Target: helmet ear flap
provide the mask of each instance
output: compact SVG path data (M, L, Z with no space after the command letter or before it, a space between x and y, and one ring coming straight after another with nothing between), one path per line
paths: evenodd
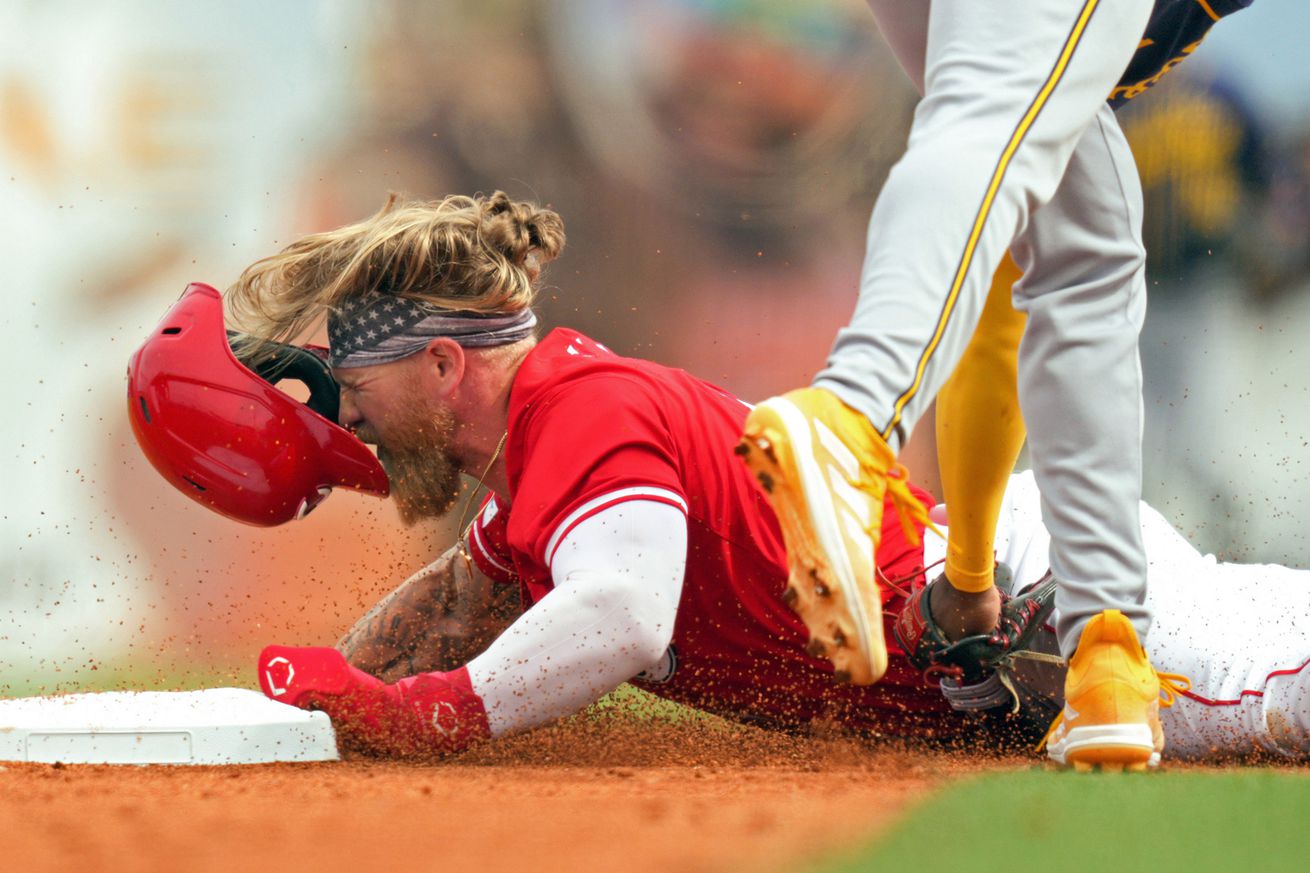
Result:
M339 401L340 387L332 375L326 357L326 350L316 346L303 347L282 343L267 343L264 348L272 348L272 352L256 356L244 350L249 345L243 341L248 336L228 329L227 336L234 353L238 360L263 380L275 386L284 379L300 381L308 388L310 395L305 405L329 421L336 422L339 418Z

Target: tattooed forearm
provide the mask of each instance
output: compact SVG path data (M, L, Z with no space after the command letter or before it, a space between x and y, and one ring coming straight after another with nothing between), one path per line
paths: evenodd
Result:
M432 564L415 574L370 610L338 643L337 648L357 667L389 682L416 673L457 668L484 650L521 610L516 586L496 585L484 576L454 547Z

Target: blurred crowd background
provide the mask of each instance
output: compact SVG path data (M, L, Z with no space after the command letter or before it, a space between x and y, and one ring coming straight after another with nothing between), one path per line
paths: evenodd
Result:
M804 383L822 364L834 334L853 309L868 213L888 168L903 147L915 98L859 0L225 0L9 1L0 6L0 295L10 412L0 424L4 482L0 534L0 694L30 687L72 688L128 664L141 684L166 683L197 664L242 675L263 643L328 644L365 608L448 545L455 522L402 530L390 504L341 493L303 522L268 531L231 524L171 491L140 456L126 422L123 373L128 356L190 280L226 287L244 266L298 236L370 215L394 191L425 198L498 189L551 205L564 216L570 243L548 273L542 320L581 329L619 351L686 368L752 400ZM1309 6L1265 0L1219 25L1198 53L1121 114L1146 185L1151 307L1142 343L1147 415L1146 494L1202 549L1232 560L1310 563L1310 113Z

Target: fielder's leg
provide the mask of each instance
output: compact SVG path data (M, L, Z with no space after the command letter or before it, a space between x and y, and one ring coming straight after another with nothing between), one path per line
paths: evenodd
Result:
M932 617L951 639L992 630L998 618L1000 599L994 587L995 532L1004 494L1027 433L1018 402L1017 375L1018 350L1026 318L1012 306L1012 289L1022 273L1008 255L996 274L974 336L937 398L936 432L943 496L951 514L943 576L949 585L936 583L931 600Z
M1025 437L1016 384L1018 347L1026 318L1011 306L1012 290L1021 273L1008 255L995 275L978 326L966 350L937 397L936 440L943 499L953 509L944 576L951 585L936 590L931 603L935 622L952 638L989 631L998 619L1000 600L993 586L995 526L1004 492ZM924 68L928 27L928 4L906 4L901 0L869 0L886 42L921 95L924 90Z
M772 496L788 547L794 606L809 627L815 650L830 655L855 682L877 681L886 665L881 610L872 561L880 536L884 497L889 495L911 515L923 511L909 495L894 459L911 428L955 365L977 323L991 278L1012 238L1026 225L1029 213L1055 193L1072 150L1134 53L1152 5L1146 0L934 0L930 7L924 79L927 94L917 110L906 154L891 172L871 219L860 297L852 323L839 334L827 368L810 388L761 403L749 417L741 451ZM879 14L911 14L923 4L877 4Z
M1110 108L1103 106L1075 149L1057 194L1036 213L1013 249L1024 274L1016 290L1016 304L1029 315L1019 358L1019 388L1030 429L1029 450L1051 539L1050 566L1059 583L1056 599L1061 650L1070 661L1065 712L1047 745L1052 758L1063 765L1142 766L1156 761L1163 744L1157 707L1158 682L1139 641L1145 640L1152 614L1144 604L1147 577L1138 519L1141 484L1142 400L1137 338L1145 312L1144 253L1141 241L1142 196L1132 155Z
M1145 312L1144 250L1141 241L1142 195L1132 154L1112 111L1105 105L1078 145L1058 194L1034 216L1029 228L1013 246L1024 275L1016 289L1015 305L1029 315L1019 359L1019 390L1029 427L1029 451L1043 503L1044 521L1052 536L1051 568L1062 583L1057 604L1063 620L1058 629L1063 653L1072 654L1084 624L1106 608L1120 609L1144 640L1150 625L1150 611L1144 606L1146 566L1137 517L1141 488L1142 399L1137 340Z

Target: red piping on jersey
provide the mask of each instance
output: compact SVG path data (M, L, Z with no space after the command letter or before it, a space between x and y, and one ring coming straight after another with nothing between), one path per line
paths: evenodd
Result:
M1216 707L1223 706L1235 706L1241 704L1243 698L1248 697L1262 698L1265 692L1261 690L1248 690L1240 691L1237 698L1226 700L1213 700L1185 690L1178 692L1183 696L1203 705ZM1274 677L1294 675L1301 672L1310 664L1310 659L1294 669L1277 670L1268 674L1263 682L1266 686Z

